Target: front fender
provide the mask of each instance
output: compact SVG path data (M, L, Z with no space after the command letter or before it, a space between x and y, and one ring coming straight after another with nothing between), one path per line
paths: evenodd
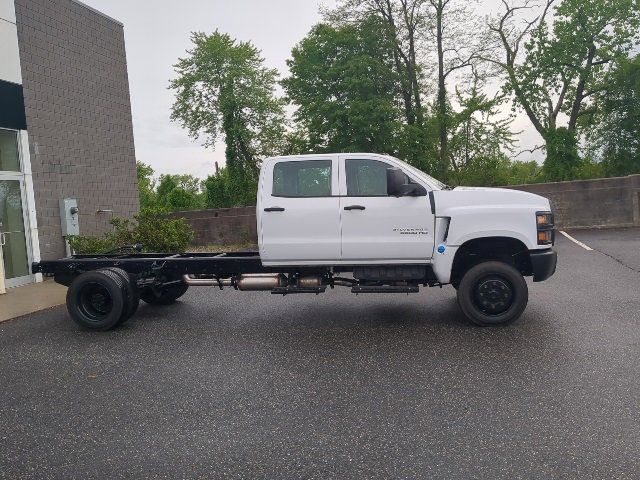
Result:
M469 240L492 237L504 237L518 239L529 249L537 249L536 224L536 207L526 208L519 206L515 207L499 206L484 206L468 207L452 208L446 213L451 219L446 244L452 246L460 246Z

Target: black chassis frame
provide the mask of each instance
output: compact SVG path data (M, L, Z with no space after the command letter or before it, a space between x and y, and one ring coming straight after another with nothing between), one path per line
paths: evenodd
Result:
M318 275L329 279L338 273L349 273L362 266L341 265L337 266L291 266L269 267L263 266L258 252L254 251L241 252L164 254L146 254L140 253L124 254L76 255L58 260L37 262L32 265L32 273L41 273L46 277L53 277L57 283L69 286L76 277L84 272L113 267L119 268L134 276L138 284L153 284L157 286L181 281L182 275L198 275L223 279L243 274L280 273L295 275ZM430 265L426 264L426 276L414 283L432 286L439 285Z

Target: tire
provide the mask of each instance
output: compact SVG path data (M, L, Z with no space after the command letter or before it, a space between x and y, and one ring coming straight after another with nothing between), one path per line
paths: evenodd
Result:
M519 271L509 264L498 261L487 261L471 267L464 275L460 283L457 294L460 307L467 318L476 325L483 326L492 326L507 325L517 320L523 314L528 302L528 288L525 280Z
M143 289L140 293L140 298L149 305L160 306L172 305L176 300L186 293L188 289L188 285L184 283L178 283L180 284L175 284L168 287L158 288L148 287Z
M67 308L71 317L75 323L82 327L90 330L105 331L113 328L120 324L123 314L127 311L129 302L126 282L117 274L108 270L85 272L77 277L72 283L67 292L66 300Z
M127 290L127 307L120 320L120 324L124 323L132 317L138 309L140 300L140 293L134 278L125 271L119 268L112 267L104 269L115 273L120 276L125 283Z

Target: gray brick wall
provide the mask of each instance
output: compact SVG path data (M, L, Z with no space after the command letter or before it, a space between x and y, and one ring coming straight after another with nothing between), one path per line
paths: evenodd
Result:
M27 123L29 136L41 254L43 260L59 258L65 253L61 233L58 200L67 197L77 198L80 210L80 228L82 234L99 234L108 230L112 214L96 214L98 210L113 210L113 215L128 217L137 212L139 207L135 166L135 156L123 26L71 0L15 0Z

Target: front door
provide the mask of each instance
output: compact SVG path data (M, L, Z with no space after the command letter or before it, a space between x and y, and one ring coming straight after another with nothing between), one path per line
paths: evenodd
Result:
M23 208L23 195L22 180L16 179L7 180L0 176L0 238L5 276L5 283L7 287L13 287L32 282L29 267L29 257L27 247L27 237L25 227L25 218Z
M393 261L399 263L415 263L425 261L432 257L434 246L434 216L431 212L428 196L406 197L393 197L387 195L387 170L397 166L381 160L367 159L341 158L341 178L346 178L341 184L342 193L340 205L342 220L342 260L359 262ZM407 182L420 183L420 182L407 176Z
M267 265L332 263L340 260L340 226L337 159L320 156L316 159L303 158L297 159L275 159L263 167L260 201L258 205L259 225L261 238L260 253L263 264Z

